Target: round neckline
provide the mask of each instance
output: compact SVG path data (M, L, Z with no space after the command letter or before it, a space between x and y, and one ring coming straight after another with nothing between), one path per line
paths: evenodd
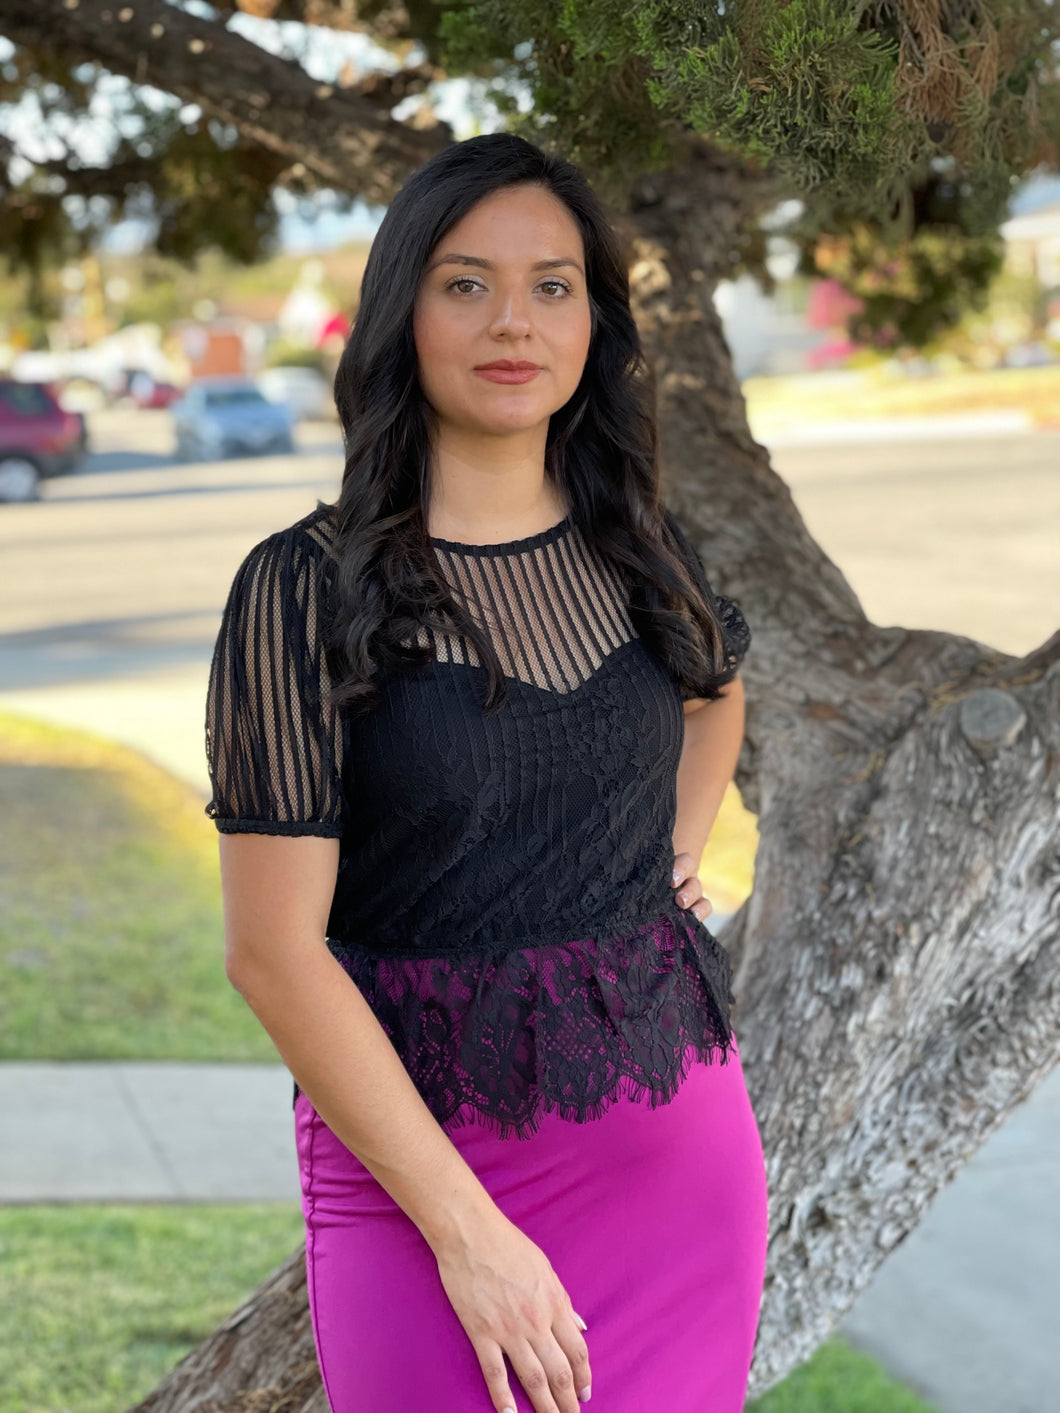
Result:
M548 544L568 528L571 522L571 515L569 511L562 519L552 526L524 537L490 544L475 544L453 541L442 537L428 536L432 545L465 553L482 554L508 553L531 549Z

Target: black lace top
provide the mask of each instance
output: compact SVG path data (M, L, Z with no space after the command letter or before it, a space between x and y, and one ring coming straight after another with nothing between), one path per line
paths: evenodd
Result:
M728 1055L731 973L726 952L704 924L677 903L671 881L677 773L683 740L682 692L633 629L617 578L567 519L535 535L491 546L432 540L440 571L467 593L493 636L511 695L502 710L486 716L480 706L486 673L469 641L420 631L435 651L428 665L395 675L372 711L350 716L329 706L329 675L318 631L318 571L333 533L329 506L320 501L313 513L253 546L237 570L223 613L209 677L205 743L213 794L205 810L220 830L340 838L339 866L326 943L367 999L432 1113L448 1129L478 1117L504 1136L534 1132L542 1105L578 1122L600 1116L621 1091L666 1103L687 1073L690 1049L706 1061ZM737 603L717 597L727 648L726 682L734 676L751 638ZM701 560L670 517L700 582L710 592Z

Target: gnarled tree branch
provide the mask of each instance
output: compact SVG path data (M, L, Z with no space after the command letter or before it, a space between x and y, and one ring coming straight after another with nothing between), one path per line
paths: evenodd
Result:
M387 205L409 172L453 139L449 127L440 122L422 128L390 118L373 98L356 90L316 82L296 64L270 54L240 35L156 0L0 0L0 29L10 40L74 61L95 60L110 71L170 93L235 127L267 148L300 163L322 182L372 203Z

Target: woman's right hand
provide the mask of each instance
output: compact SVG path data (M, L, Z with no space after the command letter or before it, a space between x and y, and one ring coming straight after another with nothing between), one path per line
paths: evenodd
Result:
M588 1350L569 1296L544 1252L497 1208L494 1219L482 1224L471 1241L455 1242L435 1250L442 1285L477 1354L496 1413L515 1413L515 1401L510 1392L505 1354L537 1413L579 1413L579 1397L591 1384Z

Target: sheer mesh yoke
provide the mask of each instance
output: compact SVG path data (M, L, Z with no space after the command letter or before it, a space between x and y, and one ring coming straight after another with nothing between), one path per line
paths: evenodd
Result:
M594 561L576 528L566 519L550 529L504 546L463 546L436 537L433 542L441 572L490 634L506 675L550 691L565 694L582 685L614 650L635 636L617 577L602 563ZM478 664L474 645L455 634L447 637L422 629L418 641L431 644L440 661Z
M421 628L418 639L434 649L428 662L389 679L375 709L349 719L328 707L329 681L317 630L318 577L332 528L331 507L321 502L312 514L254 546L236 573L215 649L207 704L207 752L214 794L206 810L222 832L315 833L340 839L339 869L327 930L327 945L370 1003L432 1113L449 1128L475 1117L508 1135L533 1132L542 1106L581 1121L597 1116L617 1097L622 1076L661 1103L674 1093L691 1047L704 1059L728 1054L731 980L727 954L706 927L675 902L671 879L677 772L685 730L681 691L635 632L619 580L567 519L540 533L494 546L432 540L439 570L491 636L507 680L509 701L494 714L481 710L487 674L468 639ZM714 597L726 638L724 682L734 676L751 637L735 601ZM677 530L694 573L706 584L703 562Z

